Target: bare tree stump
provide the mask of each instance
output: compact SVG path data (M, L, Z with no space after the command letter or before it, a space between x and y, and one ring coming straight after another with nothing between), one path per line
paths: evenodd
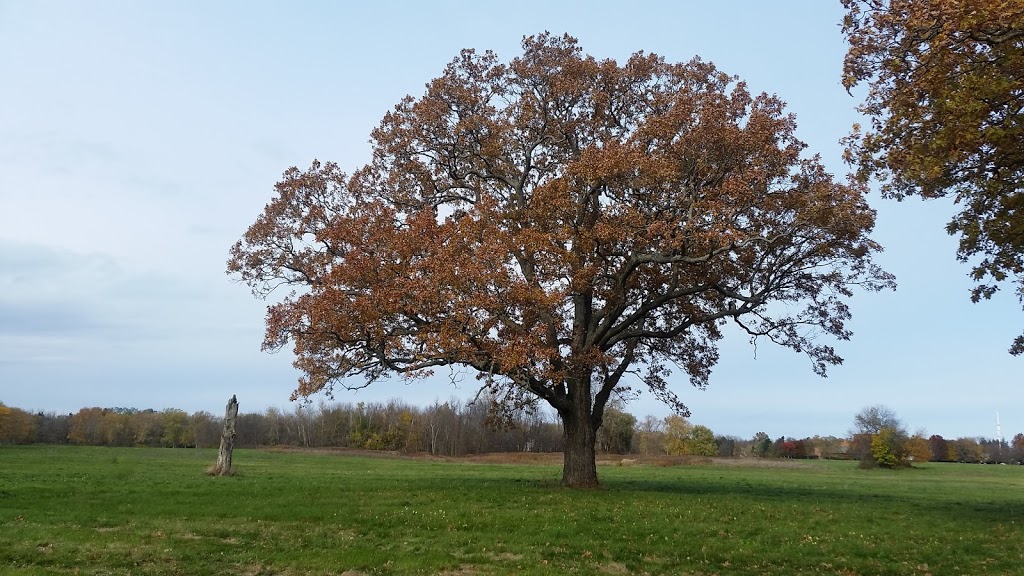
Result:
M210 475L223 476L228 476L232 474L232 455L234 443L236 436L236 422L238 410L238 403L236 398L233 394L226 407L223 429L217 462L210 471Z

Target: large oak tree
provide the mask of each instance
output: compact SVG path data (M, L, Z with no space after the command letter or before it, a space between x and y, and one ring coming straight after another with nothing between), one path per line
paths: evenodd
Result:
M842 0L847 12L843 28L850 45L845 61L844 82L848 89L865 82L869 88L861 111L871 117L871 126L862 132L858 126L849 141L849 160L859 166L859 176L865 181L874 177L883 183L883 194L899 199L914 195L924 198L952 197L961 208L945 228L950 234L959 236L958 260L972 263L973 301L990 298L1004 281L1013 283L1019 300L1024 303L1024 42L1024 0ZM1011 354L1024 354L1024 334L1012 343Z
M419 98L407 97L372 132L372 161L348 176L332 163L314 162L308 170L289 169L277 185L275 197L232 250L228 269L264 297L280 286L289 291L268 307L265 349L293 346L301 376L295 396L364 386L390 374L414 379L442 366L474 371L490 395L509 407L542 399L561 415L565 436L564 485L596 486L595 437L610 397L637 382L683 414L687 410L668 386L671 369L685 372L694 386L707 386L724 324L731 320L753 338L764 338L806 354L818 374L842 359L816 336L849 338L847 300L856 284L871 291L892 285L892 278L871 262L880 247L868 237L875 219L859 184L838 184L815 158L802 158L793 118L776 96L751 96L744 84L699 60L674 65L655 55L637 53L624 63L584 56L574 39L545 34L523 40L523 54L505 65L491 52L462 51Z

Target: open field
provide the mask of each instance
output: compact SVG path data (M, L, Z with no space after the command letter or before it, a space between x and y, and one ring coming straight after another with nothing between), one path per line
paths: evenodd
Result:
M235 451L239 477L211 478L202 473L216 458L213 450L32 446L0 448L0 574L233 574L251 576L278 574L691 574L749 574L932 575L1024 574L1024 467L939 464L903 471L861 471L851 462L808 462L784 468L717 464L686 466L600 466L603 490L577 491L559 488L560 466L545 461L518 464L356 456L327 453Z

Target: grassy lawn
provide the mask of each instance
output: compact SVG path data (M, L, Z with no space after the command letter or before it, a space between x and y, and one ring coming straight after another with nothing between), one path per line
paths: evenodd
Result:
M746 574L937 575L1024 574L1024 467L938 464L903 471L861 471L852 462L809 462L798 467L765 468L732 465L600 467L603 489L590 492L559 488L560 466L548 464L499 464L346 456L328 453L235 451L239 477L211 478L202 473L215 459L215 451L34 446L0 448L0 574L234 574L250 576L277 574Z

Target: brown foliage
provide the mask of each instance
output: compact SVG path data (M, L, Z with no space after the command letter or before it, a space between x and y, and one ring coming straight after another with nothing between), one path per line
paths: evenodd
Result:
M809 355L816 373L842 361L831 346L812 340L816 333L847 339L848 299L855 284L872 290L892 286L892 278L871 262L880 247L867 237L875 221L861 185L836 183L815 158L803 158L793 119L775 96L749 94L744 84L698 59L673 65L654 55L637 53L624 63L583 56L574 38L543 35L523 39L523 55L503 65L492 52L463 51L419 98L404 98L372 134L373 160L348 177L332 162L287 170L270 205L232 249L228 269L264 297L280 285L295 290L268 307L265 349L278 349L291 342L302 377L294 394L304 396L341 387L362 387L390 373L414 379L439 366L462 366L477 372L499 406L520 407L541 398L556 408L565 423L567 451L593 461L593 441L607 401L641 365L644 386L684 414L685 408L668 386L669 365L679 366L697 387L707 386L723 324L731 319L755 338L762 337Z
M35 435L35 423L32 415L18 408L13 408L0 403L0 444L12 443L13 444L30 442Z
M1024 164L1024 4L1024 0L842 0L848 11L842 26L850 45L844 68L844 83L848 89L865 82L870 87L861 111L872 117L871 128L862 133L857 126L848 141L848 159L858 165L861 179L876 178L883 182L883 194L899 199L916 194L926 199L952 196L961 210L947 225L948 233L960 236L958 260L974 263L971 276L977 283L971 294L974 302L991 297L1003 281L1015 282L1018 297L1024 304ZM1010 347L1013 354L1024 353L1024 335Z
M931 460L932 456L932 451L928 440L921 436L915 435L905 441L904 447L904 451L909 458L914 462L927 462Z

